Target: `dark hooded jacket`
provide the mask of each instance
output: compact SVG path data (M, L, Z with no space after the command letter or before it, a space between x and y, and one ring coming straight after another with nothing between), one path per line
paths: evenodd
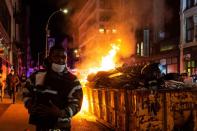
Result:
M65 71L61 73L57 73L52 70L47 70L49 71L42 70L44 71L39 71L31 75L29 79L27 81L25 89L23 93L24 103L27 108L28 108L28 104L39 106L39 104L43 104L49 106L50 106L49 101L50 101L56 105L61 111L66 112L66 116L59 118L55 118L51 116L49 116L45 119L35 114L30 114L29 123L32 124L39 126L42 126L50 128L59 128L70 127L70 121L72 116L74 116L78 111L79 113L82 103L83 95L81 85L79 81L75 75L66 70ZM38 77L43 75L44 76L44 80L42 85L36 84L41 78Z

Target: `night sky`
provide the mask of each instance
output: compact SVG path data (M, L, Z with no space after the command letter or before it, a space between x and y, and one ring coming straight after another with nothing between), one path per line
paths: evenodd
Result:
M38 54L39 53L41 63L45 56L45 29L47 21L50 15L55 11L60 9L60 8L64 9L65 8L69 9L69 13L66 15L62 13L58 13L51 18L50 20L48 29L50 30L50 36L55 38L56 37L60 35L66 36L70 36L68 29L73 26L70 24L72 15L79 11L80 9L84 4L87 0L38 0L21 0L23 1L23 5L30 7L29 30L30 36L30 40L31 52L32 60L36 62L33 64L37 64Z
M29 25L30 37L30 42L32 58L36 61L37 59L38 52L39 52L41 56L40 57L44 56L45 44L45 29L47 21L50 15L55 11L61 8L64 8L68 3L68 1L66 0L40 0L38 1L32 0L29 1L24 4L30 7L30 21ZM51 37L55 37L57 35L62 34L66 34L66 29L62 27L63 23L65 27L66 23L66 18L63 16L64 14L59 13L52 17L50 21L49 28L51 31Z

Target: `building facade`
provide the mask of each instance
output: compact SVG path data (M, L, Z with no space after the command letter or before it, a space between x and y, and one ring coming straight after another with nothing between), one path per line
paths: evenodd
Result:
M78 14L76 14L73 18L73 24L77 26L78 28L78 32L73 36L75 41L73 42L79 44L79 48L81 52L83 52L88 44L90 47L91 45L106 44L111 42L109 41L113 41L116 37L116 34L118 29L117 25L118 21L120 18L118 14L120 7L120 0L107 0L109 1L103 0L87 0L83 7L81 9ZM81 53L81 57L83 57L83 53L82 53ZM115 19L117 20L115 22L114 18Z
M21 2L20 0L9 0L11 1L5 0L0 0L0 70L2 71L3 75L3 79L5 79L7 74L9 73L10 68L14 68L16 72L20 74L22 71L21 66L22 68L22 57L21 48L23 43L21 41L21 35L20 37L21 31L20 33L21 26L20 19L21 19L19 15L20 10Z
M181 0L180 7L180 26L181 30L180 43L180 54L181 72L187 72L189 76L197 74L197 54L196 56L197 48L197 5L196 7L197 1L195 0Z
M179 59L180 55L179 48L179 38L180 34L179 17L179 8L176 7L180 4L179 0L159 0L137 0L118 0L114 1L98 0L87 0L86 2L80 11L74 18L73 22L79 30L74 36L74 40L78 40L74 43L79 43L79 48L83 51L87 45L90 46L90 43L97 45L96 43L104 44L109 43L114 40L122 37L122 26L127 27L124 30L124 37L130 38L134 38L134 40L128 39L128 42L133 46L134 50L132 57L134 56L135 62L140 63L149 62L151 61L161 63L163 66L163 73L179 72L181 70L179 68L180 64ZM83 57L83 52L80 56Z
M139 20L140 24L141 25L137 26L136 33L136 54L138 57L144 58L139 60L139 64L143 60L156 62L161 64L163 68L162 67L162 72L165 73L173 73L171 72L178 73L179 71L179 35L180 35L179 30L179 9L176 7L179 5L179 1L177 0L172 1L168 0L163 0L159 1L155 0L151 0L153 1L148 1L149 5L149 9L145 10L144 9L144 14L143 13L139 14L139 17L144 18L144 20ZM143 5L138 2L137 5ZM146 2L145 1L140 3L142 3L146 4ZM137 10L132 11L137 13ZM145 17L142 16L144 16L145 13ZM172 14L174 15L169 15Z
M1 0L0 3L0 48L1 52L0 61L0 69L3 75L2 75L4 80L5 79L7 74L8 74L10 68L12 64L12 50L13 34L14 30L13 25L14 25L13 14L13 1L11 1Z

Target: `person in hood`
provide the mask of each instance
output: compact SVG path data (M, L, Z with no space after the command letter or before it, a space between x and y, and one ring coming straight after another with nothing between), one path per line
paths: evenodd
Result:
M71 127L71 118L80 111L82 103L83 95L82 88L80 83L77 77L68 71L66 66L67 60L67 55L63 47L58 44L50 49L49 55L45 62L46 69L38 71L34 73L27 79L25 88L23 94L24 104L28 111L30 115L29 119L29 123L35 125L37 131L59 130L64 131L70 131Z
M16 101L16 98L17 86L20 82L20 81L17 74L15 73L14 69L11 69L11 72L7 75L6 80L7 87L6 88L8 89L8 93L10 97L10 99L11 97L13 101L13 105Z

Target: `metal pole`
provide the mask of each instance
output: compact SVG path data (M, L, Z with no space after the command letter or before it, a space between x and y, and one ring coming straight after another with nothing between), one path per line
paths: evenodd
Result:
M46 38L45 43L45 57L49 56L48 55L48 37L49 33L48 26L51 18L57 13L62 11L62 9L58 10L57 10L52 13L49 17L46 24L45 31L46 35L45 33L45 40Z
M48 47L48 29L46 29L46 30L45 34L46 32L45 39L45 57L49 56L48 55L48 51L47 53Z
M38 71L40 68L40 62L39 64L40 58L39 57L40 53L38 51Z

